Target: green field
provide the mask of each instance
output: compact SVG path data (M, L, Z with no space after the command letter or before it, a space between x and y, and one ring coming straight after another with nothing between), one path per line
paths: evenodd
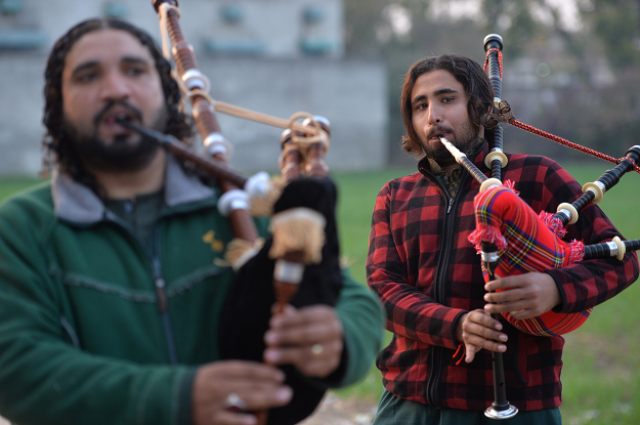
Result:
M632 286L617 297L597 307L586 324L576 331L568 335L563 358L565 364L562 374L564 402L562 406L563 422L568 425L597 424L636 425L640 424L640 312L640 283ZM340 190L338 213L342 252L351 266L352 273L360 282L365 282L365 265L371 216L376 196L381 187L390 179L413 172L413 168L334 175ZM606 196L601 206L614 223L628 239L640 239L640 221L633 211L640 211L640 199L637 195L640 187L640 175L630 172ZM381 392L381 379L378 371L373 367L370 373L361 383L338 393L345 396L356 397L376 402ZM576 165L565 167L582 183L595 180L610 166L605 163L595 165ZM21 188L34 184L35 179L0 179L0 199Z

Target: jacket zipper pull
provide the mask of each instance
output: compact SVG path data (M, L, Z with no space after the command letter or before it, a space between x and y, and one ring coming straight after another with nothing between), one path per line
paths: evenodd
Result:
M165 291L165 282L163 278L157 277L155 280L155 284L158 301L158 309L160 314L164 314L167 309L167 299Z
M452 208L454 201L453 197L452 199L451 197L449 200L449 205L447 210L447 214L449 214Z

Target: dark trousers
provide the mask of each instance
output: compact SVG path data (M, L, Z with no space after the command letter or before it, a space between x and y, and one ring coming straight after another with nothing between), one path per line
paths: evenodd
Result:
M506 420L493 420L485 417L483 411L474 411L451 409L437 409L420 403L402 399L392 394L385 389L381 398L376 416L373 425L562 425L562 420L559 408L525 412L520 412L513 418Z

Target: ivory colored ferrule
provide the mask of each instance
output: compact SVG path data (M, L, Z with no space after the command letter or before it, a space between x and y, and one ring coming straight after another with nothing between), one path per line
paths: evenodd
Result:
M499 187L503 186L501 181L499 179L495 178L489 178L483 182L480 187L479 192L481 193L491 188L495 187Z
M206 148L209 155L214 156L219 153L223 155L226 159L230 158L233 152L233 149L231 145L221 133L217 132L209 134L204 140L203 144Z
M558 206L557 212L561 212L561 210L565 210L568 214L570 218L568 224L573 224L577 222L579 217L578 211L577 211L575 207L568 203L563 203Z
M483 262L488 263L493 263L498 261L499 259L499 255L497 251L491 252L487 252L481 251L481 257Z
M190 90L199 89L208 92L210 87L210 83L209 80L200 70L192 68L184 72L181 78L185 86Z
M591 182L584 184L582 188L583 194L590 190L595 196L592 202L594 204L598 204L603 198L605 191L606 193L606 188L604 184L599 181L594 181L596 182Z
M612 241L617 247L617 253L616 258L619 260L623 260L623 258L626 253L626 247L623 241L617 236L612 239Z
M500 106L502 99L498 97L494 97L494 105L499 109L501 105Z
M504 168L508 163L508 159L506 155L501 151L497 150L494 150L487 155L484 160L485 166L490 169L492 168L492 163L495 159L496 160L500 161L501 167L502 168Z
M444 137L440 137L440 142L444 145L454 158L455 158L456 162L460 163L462 158L467 156L463 153Z
M282 282L294 284L299 284L302 280L303 275L305 268L304 263L290 262L283 260L277 260L275 264L274 273L274 279Z
M248 193L250 197L263 199L267 197L271 191L273 187L269 174L265 172L259 172L253 176L248 179L245 185L244 190Z
M218 210L222 216L226 217L233 211L239 209L248 209L249 205L249 197L247 193L243 190L238 189L234 189L226 192L220 198L218 204Z

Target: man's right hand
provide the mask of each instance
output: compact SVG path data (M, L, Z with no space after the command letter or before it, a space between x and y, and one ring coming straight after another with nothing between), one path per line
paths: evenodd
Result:
M193 424L198 425L251 425L256 424L256 417L248 412L267 409L286 405L290 402L292 395L292 390L283 384L285 377L283 372L274 367L255 362L243 361L221 361L201 366L196 373L193 386L192 404ZM231 393L236 394L246 404L246 412L233 412L226 409L225 402Z
M506 352L506 347L507 335L501 332L502 328L502 324L497 320L493 319L489 313L481 309L477 309L463 315L458 322L457 331L457 336L460 342L465 343L465 361L468 363L472 362L476 353L482 349L486 349L491 351Z

